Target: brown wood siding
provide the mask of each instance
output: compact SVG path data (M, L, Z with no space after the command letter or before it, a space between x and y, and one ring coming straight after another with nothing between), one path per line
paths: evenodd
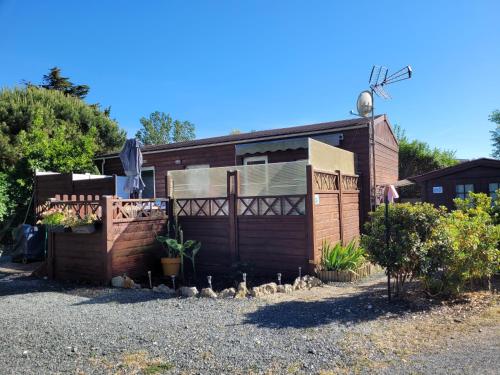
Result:
M308 264L308 256L306 238L306 216L282 216L252 217L238 216L238 237L239 243L238 248L241 262L250 264L255 268L257 273L264 275L274 276L279 272L287 276L297 275L298 267L301 267L305 271Z
M377 185L382 185L393 184L398 181L398 158L399 148L388 123L385 121L377 124L375 127L375 176Z
M148 270L159 272L160 270L161 245L156 240L156 234L163 233L166 227L166 222L162 219L157 220L137 221L122 223L113 223L113 228L111 233L113 244L111 248L112 276L117 276L126 273L129 277L146 279Z
M333 244L341 240L340 230L339 193L314 193L319 195L319 204L315 204L314 211L314 250L314 260L315 264L319 264L321 261L322 252L321 251L324 240L325 242Z
M269 163L274 163L287 162L301 160L308 160L308 149L297 149L295 150L289 150L261 153L249 154L237 157L237 165L243 165L243 159L246 157L267 155Z
M359 237L360 231L360 212L359 197L359 193L344 193L342 198L343 206L343 239L344 243L347 243L353 239Z
M428 180L420 184L423 194L423 200L433 204L436 206L445 206L450 210L455 208L453 200L456 196L456 184L474 184L474 192L481 192L487 194L489 193L489 183L500 183L500 171L498 168L482 166L479 166L459 172L433 179ZM434 194L432 188L436 186L443 186L443 194Z
M231 265L231 257L229 245L229 217L213 217L179 217L179 222L183 230L184 236L184 240L193 240L200 241L202 246L196 259L196 264L197 270L201 273L208 273L212 272L217 273L228 271Z
M170 152L162 152L143 155L144 161L144 167L155 166L155 184L157 197L165 197L165 178L169 170L176 170L185 169L187 165L204 164L208 164L212 167L219 167L235 165L235 150L234 145L224 145L220 146L216 146L185 150L178 150ZM123 169L119 158L106 159L104 166L104 174L110 174L123 175ZM176 164L176 160L180 160L180 164ZM98 167L101 167L98 162Z
M102 231L98 231L92 234L58 233L50 233L50 239L49 260L53 263L47 266L54 271L53 277L59 280L76 281L84 281L94 283L106 283L106 260L105 253L103 249L103 235Z

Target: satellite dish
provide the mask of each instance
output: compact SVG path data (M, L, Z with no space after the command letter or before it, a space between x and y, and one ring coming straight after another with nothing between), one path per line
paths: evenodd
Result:
M364 91L359 94L357 101L357 111L359 115L363 117L367 117L372 114L371 113L373 108L373 100L372 95L370 91Z

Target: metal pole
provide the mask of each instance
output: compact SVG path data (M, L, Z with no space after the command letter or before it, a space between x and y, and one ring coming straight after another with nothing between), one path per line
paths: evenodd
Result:
M371 117L370 128L370 146L371 150L369 156L371 160L371 166L372 170L371 172L372 178L370 178L371 190L371 200L370 198L371 211L375 211L376 201L376 180L375 173L376 169L375 162L375 144L374 121L374 110L375 106L374 99L374 91L375 90L371 89L372 105Z
M387 187L384 192L385 214L385 239L386 251L390 250L389 249L389 238L390 240L389 231L389 204L388 200ZM391 269L387 268L387 282L388 300L391 301L391 291L390 274L390 270Z

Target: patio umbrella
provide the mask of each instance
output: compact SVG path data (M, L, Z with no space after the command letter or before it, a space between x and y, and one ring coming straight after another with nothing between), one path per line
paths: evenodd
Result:
M136 139L128 139L119 155L122 163L125 174L127 178L124 189L125 191L129 192L131 197L136 197L140 198L142 196L142 192L145 186L141 176L141 171L143 160L141 151L142 143Z

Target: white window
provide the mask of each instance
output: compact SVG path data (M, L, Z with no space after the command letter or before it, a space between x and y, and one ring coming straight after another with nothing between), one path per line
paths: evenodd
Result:
M155 198L156 196L155 183L155 169L152 165L151 167L143 167L141 171L141 176L145 186L144 190L142 192L142 198Z
M468 195L469 192L474 192L474 185L472 184L460 184L456 185L456 197L458 198L465 199Z
M188 165L184 168L187 169L197 169L210 168L210 165L208 164L194 164L192 165Z
M497 190L499 190L500 188L500 182L498 183L490 183L489 186L489 196L494 200L496 199L497 195Z
M266 155L262 156L245 157L243 160L244 165L253 165L264 164L268 164L268 156Z

